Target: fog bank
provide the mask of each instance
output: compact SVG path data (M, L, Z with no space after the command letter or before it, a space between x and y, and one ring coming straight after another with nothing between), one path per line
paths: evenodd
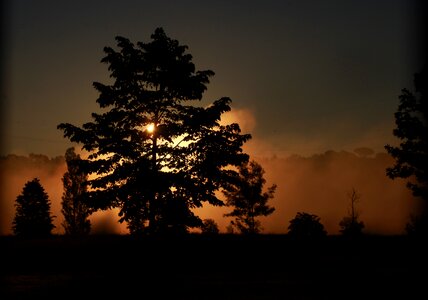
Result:
M260 218L265 233L286 233L289 222L298 212L307 212L318 215L330 235L338 233L340 220L347 214L350 202L347 193L354 187L362 196L356 207L360 214L360 218L366 225L365 232L384 234L402 234L410 213L414 210L416 202L412 197L403 180L391 180L385 174L385 169L393 164L392 158L384 153L373 154L327 151L327 152L306 157L296 155L283 158L277 157L252 157L265 168L266 187L274 183L279 186L270 204L277 209L270 217ZM61 179L66 169L64 157L49 158L43 155L32 155L27 156L8 155L0 157L1 194L0 209L0 235L11 234L12 221L15 213L14 203L16 198L21 192L25 183L37 177L48 194L52 205L51 210L55 216L54 223L56 227L53 232L60 234L64 232L61 225L63 218L60 205L63 188ZM93 233L127 233L126 225L118 223L117 210L98 212L91 216ZM219 208L207 205L195 212L202 218L213 218L219 225L223 232L231 219L222 216L231 209L225 207Z

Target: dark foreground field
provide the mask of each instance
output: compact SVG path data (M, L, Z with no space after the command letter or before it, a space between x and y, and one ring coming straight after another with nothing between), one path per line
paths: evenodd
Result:
M0 237L2 255L0 299L163 299L427 299L428 283L427 247L421 241L402 236L392 237L371 236L355 241L344 240L340 237L329 237L326 241L302 242L291 240L286 236L263 235L253 238L223 235L212 237L193 235L183 238L143 238L139 239L128 236L91 236L81 239L74 239L61 236L38 240L23 240L12 237Z

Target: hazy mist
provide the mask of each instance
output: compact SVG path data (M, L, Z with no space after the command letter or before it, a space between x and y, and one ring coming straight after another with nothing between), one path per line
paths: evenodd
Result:
M265 233L286 233L289 222L300 210L318 215L329 234L338 234L340 220L346 215L350 204L347 194L354 187L362 196L356 207L360 214L360 218L366 225L365 232L385 234L400 234L404 232L405 225L416 203L403 180L390 180L385 174L385 168L393 164L393 159L384 153L372 154L328 151L324 153L305 157L295 155L284 158L274 157L267 158L252 157L265 168L266 187L276 182L278 186L274 199L270 203L277 209L271 216L260 219ZM61 207L61 199L63 188L61 179L66 169L64 157L49 158L43 155L34 155L24 156L8 155L0 158L0 170L2 186L1 199L0 234L12 234L11 227L15 211L14 205L16 197L20 194L25 183L37 176L50 197L52 214L56 216L54 233L63 233ZM126 224L118 224L117 210L102 212L98 212L91 216L93 233L127 233ZM222 215L230 210L226 207L219 208L208 205L195 211L202 218L213 218L219 225L221 231L224 231L230 220Z

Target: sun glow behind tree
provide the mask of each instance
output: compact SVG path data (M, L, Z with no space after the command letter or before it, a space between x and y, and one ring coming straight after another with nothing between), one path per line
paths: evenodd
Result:
M224 97L215 101L207 107L187 105L188 101L200 100L210 77L215 74L211 71L196 71L190 54L186 53L187 46L182 46L168 37L159 27L151 37L152 41L148 43L139 42L136 46L124 37L117 37L118 52L108 46L104 49L106 56L101 60L109 65L109 70L114 81L113 86L95 82L94 86L100 93L97 102L104 111L102 114L92 113L93 121L85 124L80 128L70 124L62 124L58 126L71 141L83 144L83 149L90 153L86 165L88 172L96 175L89 182L91 189L88 203L95 209L120 208L121 221L127 221L130 233L186 232L188 228L201 226L202 222L191 210L207 202L213 205L223 205L222 200L217 197L217 191L221 190L237 173L228 166L237 166L248 160L248 155L243 152L242 145L252 137L247 134L242 134L239 125L235 123L225 125L219 124L222 114L231 110L229 98Z

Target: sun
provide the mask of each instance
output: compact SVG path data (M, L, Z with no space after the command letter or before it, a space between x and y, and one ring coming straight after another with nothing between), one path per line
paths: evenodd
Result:
M155 129L155 125L152 123L148 125L146 129L148 131L146 132L153 133Z

